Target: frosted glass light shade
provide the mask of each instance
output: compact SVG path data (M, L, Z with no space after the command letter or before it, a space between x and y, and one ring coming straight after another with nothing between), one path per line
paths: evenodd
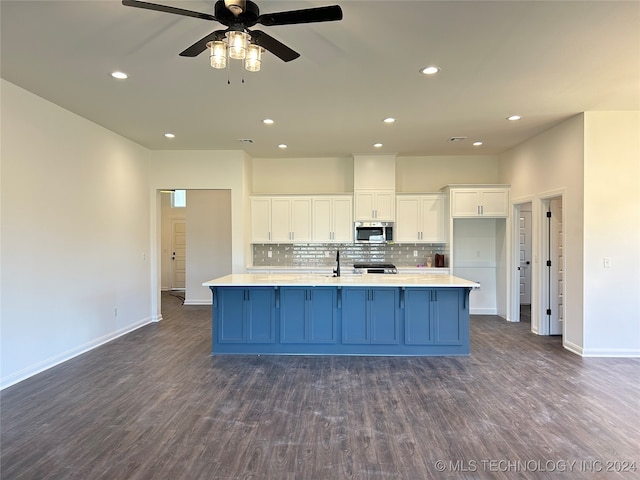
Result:
M248 39L248 35L244 32L240 31L228 31L227 34L229 46L229 56L230 58L242 60L246 57Z
M210 50L210 57L211 67L218 69L222 69L226 68L227 62L227 44L222 41L207 42L207 46Z
M256 72L260 71L261 66L261 62L262 48L259 46L254 44L250 44L247 50L247 54L245 60L245 69L252 72Z

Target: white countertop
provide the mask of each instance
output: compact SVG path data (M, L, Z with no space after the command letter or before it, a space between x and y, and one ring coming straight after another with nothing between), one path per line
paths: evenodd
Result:
M252 287L263 286L310 286L314 287L329 286L396 287L436 287L440 288L453 287L463 287L475 289L481 287L478 283L450 275L441 274L347 274L340 277L334 277L330 275L314 274L254 274L233 274L211 280L203 283L202 286L248 286Z

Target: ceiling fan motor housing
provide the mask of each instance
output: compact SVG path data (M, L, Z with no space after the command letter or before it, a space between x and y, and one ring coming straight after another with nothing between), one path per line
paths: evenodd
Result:
M219 22L227 26L231 26L234 24L240 24L246 27L250 27L256 24L259 14L259 8L255 3L250 1L242 2L237 1L227 2L224 0L218 0L215 5L214 10L214 15ZM226 3L231 3L234 5L230 7ZM242 8L238 7L237 4L242 4Z

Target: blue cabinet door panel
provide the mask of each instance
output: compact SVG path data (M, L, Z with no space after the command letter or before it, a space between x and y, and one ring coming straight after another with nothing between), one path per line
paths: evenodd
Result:
M308 290L308 314L309 336L309 343L337 343L337 328L336 289L332 288L316 288Z
M459 317L461 297L465 293L460 290L446 289L438 289L434 291L435 295L434 310L434 343L439 344L454 345L462 343L461 332L461 323Z
M398 301L398 288L385 288L383 289L372 289L370 295L370 302L369 309L371 334L370 343L377 344L395 344L399 343L399 317L397 309Z
M430 301L432 290L428 289L416 289L412 288L405 291L405 343L413 345L426 345L432 343L430 310L431 308L431 301Z
M252 288L247 291L246 311L248 327L248 335L247 342L252 343L271 343L275 342L275 327L274 290L270 288Z
M245 289L229 289L219 288L217 310L219 312L218 319L214 318L214 328L218 328L219 340L222 343L238 343L246 341L246 337L244 317Z
M342 293L342 343L349 344L358 344L370 342L368 326L368 307L369 289L363 288L345 288Z
M283 343L306 343L308 340L306 316L307 306L306 298L308 289L304 288L288 288L281 288L280 295L280 341Z

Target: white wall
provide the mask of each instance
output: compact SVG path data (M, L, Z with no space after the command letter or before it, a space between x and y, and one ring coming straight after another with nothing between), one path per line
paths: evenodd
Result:
M1 190L1 260L0 386L8 386L151 321L149 261L150 251L148 181L149 151L101 127L63 109L2 79L0 86L2 99Z
M497 156L440 156L418 157L398 157L396 163L396 191L409 193L422 192L437 192L444 186L448 184L494 184L499 183L499 162Z
M586 112L585 116L584 211L584 355L640 355L640 112ZM603 268L603 257L611 257L611 268Z
M213 303L210 288L201 286L203 282L231 273L232 244L231 239L231 190L187 190L186 223L186 280L185 305L204 305Z
M353 158L305 158L289 159L255 158L252 162L253 169L252 174L252 193L259 194L307 194L346 193L353 192L354 165Z
M500 156L500 166L501 182L511 184L511 203L520 203L520 199L532 200L532 251L534 256L532 266L532 323L534 328L541 315L541 298L543 262L542 216L541 199L549 196L564 195L563 207L565 212L564 237L565 279L565 333L563 340L565 347L582 354L583 342L583 271L582 265L583 253L583 197L584 117L582 113L567 120ZM512 268L510 273L517 276L517 271Z
M583 355L640 355L640 349L640 277L640 196L640 121L638 112L589 112L574 117L502 155L500 159L501 182L510 183L513 204L521 198L533 198L533 253L541 255L541 219L540 198L563 194L564 230L565 337L564 346ZM532 277L540 279L540 258L534 258ZM532 285L533 298L540 298L540 280ZM604 256L612 257L612 269L604 269L602 262ZM540 313L533 311L540 306L532 305L532 317Z

